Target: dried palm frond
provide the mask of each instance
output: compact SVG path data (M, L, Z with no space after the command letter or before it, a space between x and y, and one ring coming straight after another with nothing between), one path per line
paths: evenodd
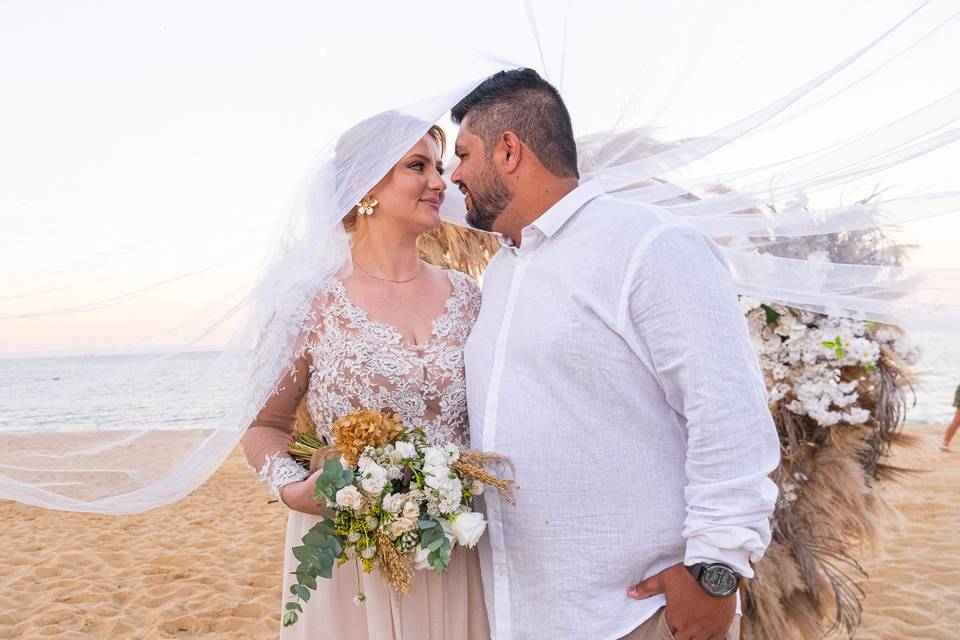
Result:
M445 268L458 270L479 279L493 255L501 248L496 235L443 222L439 228L421 236L418 241L418 248L421 257L428 262Z

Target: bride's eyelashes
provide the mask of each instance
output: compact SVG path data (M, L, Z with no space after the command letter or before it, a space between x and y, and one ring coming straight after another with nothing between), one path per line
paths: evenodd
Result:
M408 168L412 169L419 172L423 171L427 165L427 163L421 160L417 160L408 165ZM435 168L439 175L444 175L444 168L442 164L437 164Z

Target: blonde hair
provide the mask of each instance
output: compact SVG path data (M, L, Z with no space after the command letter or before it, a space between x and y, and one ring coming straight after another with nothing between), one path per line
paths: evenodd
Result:
M344 228L348 233L352 234L357 230L361 217L358 211L358 205L355 205L342 219L342 223ZM444 131L439 125L431 125L427 133L436 141L440 148L440 154L442 157L446 149L446 136Z

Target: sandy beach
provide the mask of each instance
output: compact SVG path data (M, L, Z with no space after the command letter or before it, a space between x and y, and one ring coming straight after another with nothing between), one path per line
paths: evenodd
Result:
M0 502L0 639L21 638L88 639L231 638L264 639L277 637L281 598L279 579L285 513L280 505L267 503L266 493L246 467L239 450L234 452L209 482L177 504L135 516L115 517L48 511L9 502ZM921 446L897 452L895 463L924 471L896 485L886 485L884 494L902 513L903 523L891 521L884 551L866 560L865 607L862 626L856 637L865 640L896 638L954 639L960 634L960 452L945 456L937 450L941 427L907 427L921 438Z

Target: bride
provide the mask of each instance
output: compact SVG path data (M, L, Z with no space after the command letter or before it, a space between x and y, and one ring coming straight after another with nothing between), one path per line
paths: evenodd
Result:
M399 412L404 424L424 426L429 439L459 439L464 445L468 434L462 348L481 305L479 287L467 274L430 265L418 256L418 238L441 225L439 213L446 186L443 180L444 131L434 125L342 219L342 227L350 236L351 256L340 272L320 282L298 337L294 361L241 440L249 463L289 512L285 545L284 594L288 593L298 562L290 551L323 513L311 496L317 472L310 476L288 456L297 409L302 400L321 434L339 417L363 409ZM338 637L350 640L407 638L445 640L474 640L489 637L476 551L457 547L446 575L420 571L409 598L392 594L376 573L359 575L352 562L335 569L333 580L321 580L296 624L281 631L282 638ZM340 138L333 159L338 167L352 166L366 150L355 147L363 122ZM353 606L358 590L366 595L365 604ZM371 119L385 123L395 115L382 114Z

